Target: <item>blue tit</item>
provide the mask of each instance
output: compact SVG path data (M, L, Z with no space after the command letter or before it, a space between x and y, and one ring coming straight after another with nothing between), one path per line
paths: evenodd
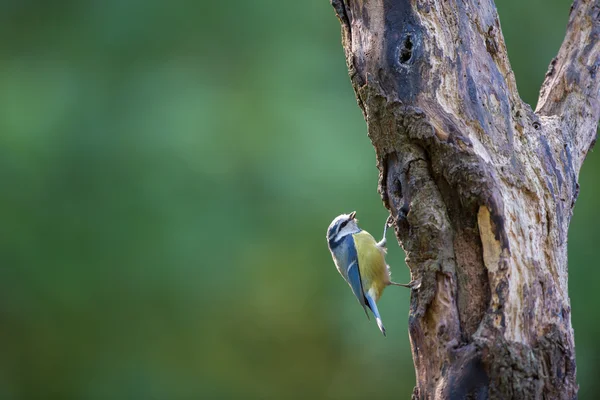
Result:
M327 239L329 248L338 271L348 284L369 318L367 307L371 310L376 319L379 328L385 337L386 332L376 304L386 287L390 285L412 287L411 283L407 285L392 282L388 265L385 260L386 251L386 234L388 225L387 220L384 229L383 239L378 243L369 232L360 229L357 224L356 211L349 214L342 214L335 218L328 228Z

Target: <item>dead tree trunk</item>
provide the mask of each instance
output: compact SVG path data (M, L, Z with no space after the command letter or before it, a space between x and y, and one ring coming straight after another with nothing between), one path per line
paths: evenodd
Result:
M567 232L579 186L576 179L583 161L595 139L600 109L600 0L575 0L572 7L566 37L546 76L535 112L519 98L493 0L331 0L342 26L342 40L351 81L368 126L368 134L376 150L380 193L385 205L396 219L395 230L413 277L421 285L412 292L409 320L409 331L417 380L413 399L575 399L577 394L574 342L567 285Z

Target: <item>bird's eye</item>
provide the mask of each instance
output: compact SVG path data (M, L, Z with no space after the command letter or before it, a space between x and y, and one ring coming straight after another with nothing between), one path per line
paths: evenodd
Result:
M343 229L349 221L350 220L347 220L345 221L340 224L339 230Z

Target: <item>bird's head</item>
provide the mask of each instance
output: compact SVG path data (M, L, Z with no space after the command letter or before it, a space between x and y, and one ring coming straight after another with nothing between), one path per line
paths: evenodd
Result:
M360 229L357 224L358 220L356 218L356 212L354 211L349 214L342 214L336 217L331 223L328 228L327 235L327 239L330 245L335 242L337 242L341 239L350 234L360 232Z

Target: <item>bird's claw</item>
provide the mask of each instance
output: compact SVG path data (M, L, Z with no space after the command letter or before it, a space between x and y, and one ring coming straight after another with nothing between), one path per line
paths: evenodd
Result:
M389 215L388 219L387 217L386 225L389 227L393 226L397 221L397 218L394 218L393 215Z

